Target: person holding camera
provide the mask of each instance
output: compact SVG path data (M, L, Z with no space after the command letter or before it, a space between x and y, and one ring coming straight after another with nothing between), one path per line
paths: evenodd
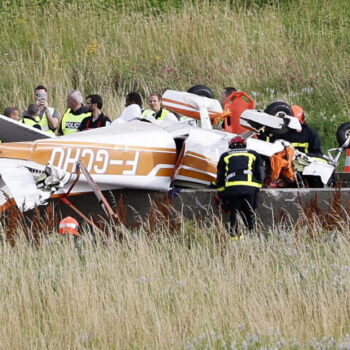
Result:
M35 103L38 107L38 116L40 119L38 124L39 124L42 130L50 134L55 134L55 130L57 129L59 122L60 118L60 114L53 107L49 107L48 102L48 94L47 89L44 85L39 85L35 88L34 93ZM25 116L27 111L25 111L24 114Z

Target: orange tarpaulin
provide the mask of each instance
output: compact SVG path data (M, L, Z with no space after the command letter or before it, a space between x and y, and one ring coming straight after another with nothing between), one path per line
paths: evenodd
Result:
M294 149L290 147L284 147L286 148L282 151L273 155L270 159L271 169L271 180L274 181L278 180L282 176L286 178L291 181L295 181L295 178L293 168L293 164L292 164L294 153Z

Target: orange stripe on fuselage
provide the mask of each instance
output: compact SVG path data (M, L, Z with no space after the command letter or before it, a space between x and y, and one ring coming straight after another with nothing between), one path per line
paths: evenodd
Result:
M209 183L215 180L215 177L211 176L210 175L197 172L194 170L185 169L181 168L178 174L178 176L184 176L189 177L194 179L198 179L200 180L209 182Z
M216 169L216 165L212 162L206 159L200 159L190 154L185 154L181 162L181 165L188 166L192 168L195 168L199 170L208 172L216 174L217 170Z
M176 152L175 148L170 148L126 146L103 144L89 144L81 142L66 142L58 141L46 142L22 143L9 143L0 145L0 158L7 158L27 160L35 162L39 164L45 165L49 162L54 165L69 172L74 171L75 163L81 159L91 174L120 175L126 175L147 176L156 166L167 165L174 165L176 160Z
M198 111L190 111L186 109L178 107L172 106L171 105L171 110L172 110L181 114L191 117L195 119L200 119L200 112ZM177 105L186 107L194 109L196 109L196 107L190 104L166 98L163 98L162 101L165 102L171 103ZM215 118L222 117L224 113L215 113L211 111L208 111L209 115L209 117L213 119ZM170 109L170 105L168 108Z

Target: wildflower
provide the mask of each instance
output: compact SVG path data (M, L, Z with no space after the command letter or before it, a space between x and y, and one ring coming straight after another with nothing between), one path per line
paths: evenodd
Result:
M100 44L96 42L94 42L89 45L88 46L86 50L87 54L90 55L96 54L99 48L100 48Z
M136 281L139 283L147 283L149 280L147 277L143 276L141 277Z

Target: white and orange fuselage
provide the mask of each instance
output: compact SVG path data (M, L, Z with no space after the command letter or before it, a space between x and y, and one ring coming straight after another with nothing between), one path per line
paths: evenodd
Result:
M97 184L103 189L111 189L123 187L159 190L165 190L169 189L171 178L174 172L174 167L176 160L176 149L174 140L171 135L159 128L149 123L143 122L137 122L119 125L114 125L61 137L38 140L31 142L17 142L0 144L0 164L3 168L7 163L12 165L16 163L30 167L34 164L45 167L49 163L69 173L74 174L77 162L81 160ZM80 192L92 190L82 178L73 190Z
M7 141L18 139L15 135L17 128L23 140L34 139L36 141L14 142L5 142L0 144L0 173L2 180L0 184L0 211L6 204L15 191L17 198L16 203L25 203L30 196L35 196L37 174L44 173L45 167L49 164L68 175L69 179L64 186L54 191L50 197L58 197L64 195L70 189L72 194L92 192L91 186L83 174L72 189L71 187L76 178L76 164L81 161L95 182L101 190L109 190L124 188L165 191L169 190L173 183L191 187L207 186L216 179L216 166L221 154L227 150L228 142L235 133L212 129L210 120L225 116L218 101L187 93L168 90L163 97L164 105L169 109L187 116L201 120L202 128L182 123L162 121L137 121L121 124L117 124L58 137L48 137L42 132L4 117L0 116L0 124L7 128L0 128L0 139ZM246 123L252 122L256 125L267 125L275 129L281 128L285 123L282 119L254 110L245 110L239 118ZM248 147L268 157L284 148L283 144L276 145L254 139L247 139ZM290 117L289 126L297 129L300 124L295 118ZM30 182L33 190L26 193L22 188L26 187L26 181ZM10 177L16 177L17 168L20 175L17 182ZM36 196L30 203L38 202ZM13 190L9 190L10 182ZM327 169L327 174L333 169ZM6 169L12 170L6 173Z

